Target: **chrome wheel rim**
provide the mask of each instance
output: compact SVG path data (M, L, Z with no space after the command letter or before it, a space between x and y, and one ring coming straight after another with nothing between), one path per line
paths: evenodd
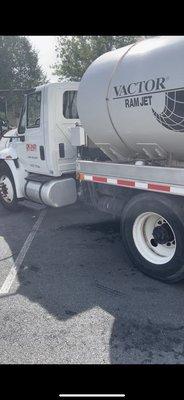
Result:
M6 203L11 203L13 201L14 195L14 191L12 183L8 176L4 175L3 174L0 178L0 192L1 196Z

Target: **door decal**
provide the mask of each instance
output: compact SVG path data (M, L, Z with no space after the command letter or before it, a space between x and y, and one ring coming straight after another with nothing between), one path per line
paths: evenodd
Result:
M36 151L37 147L37 145L35 144L26 144L26 151Z

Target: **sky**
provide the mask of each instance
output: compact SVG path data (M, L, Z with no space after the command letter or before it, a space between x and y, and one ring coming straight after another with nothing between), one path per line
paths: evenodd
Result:
M58 80L57 76L52 75L52 71L51 66L52 65L57 61L55 50L55 46L57 42L57 36L27 36L27 37L33 46L33 47L38 53L39 60L39 64L47 75L47 77L50 81L51 82L57 82Z

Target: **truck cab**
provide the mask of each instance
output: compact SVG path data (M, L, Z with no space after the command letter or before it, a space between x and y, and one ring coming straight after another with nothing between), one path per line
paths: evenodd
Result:
M37 187L35 182L43 182L49 185L48 182L57 182L57 188L61 187L61 177L73 177L76 169L77 147L72 145L70 128L74 127L79 121L77 110L77 98L78 82L63 82L61 83L50 83L35 88L31 90L25 95L19 122L17 130L10 138L7 148L0 151L0 170L5 167L10 169L16 190L16 195L17 199L26 198L41 202L40 198L35 197L35 193L41 188ZM70 181L70 187L72 182L72 193L75 192L74 186L75 186L74 180ZM4 185L0 176L0 189ZM32 183L31 194L28 191ZM57 200L55 204L61 204ZM44 203L48 204L46 199ZM4 191L6 192L8 185ZM54 202L50 205L54 206Z
M20 161L25 167L27 171L52 176L60 176L64 173L75 171L75 164L77 153L76 147L71 145L71 140L70 127L75 125L78 120L78 116L76 104L78 82L65 82L63 83L55 83L43 85L36 88L31 92L25 96L17 132L17 138L12 140L12 144Z

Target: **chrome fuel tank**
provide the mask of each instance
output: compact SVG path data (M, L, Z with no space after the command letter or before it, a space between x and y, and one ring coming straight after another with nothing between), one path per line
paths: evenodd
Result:
M44 183L37 181L30 181L32 180L27 181L25 188L25 194L27 198L35 202L47 205L53 207L61 207L75 203L77 199L76 183L73 178L67 178L65 179L53 179L49 181Z

